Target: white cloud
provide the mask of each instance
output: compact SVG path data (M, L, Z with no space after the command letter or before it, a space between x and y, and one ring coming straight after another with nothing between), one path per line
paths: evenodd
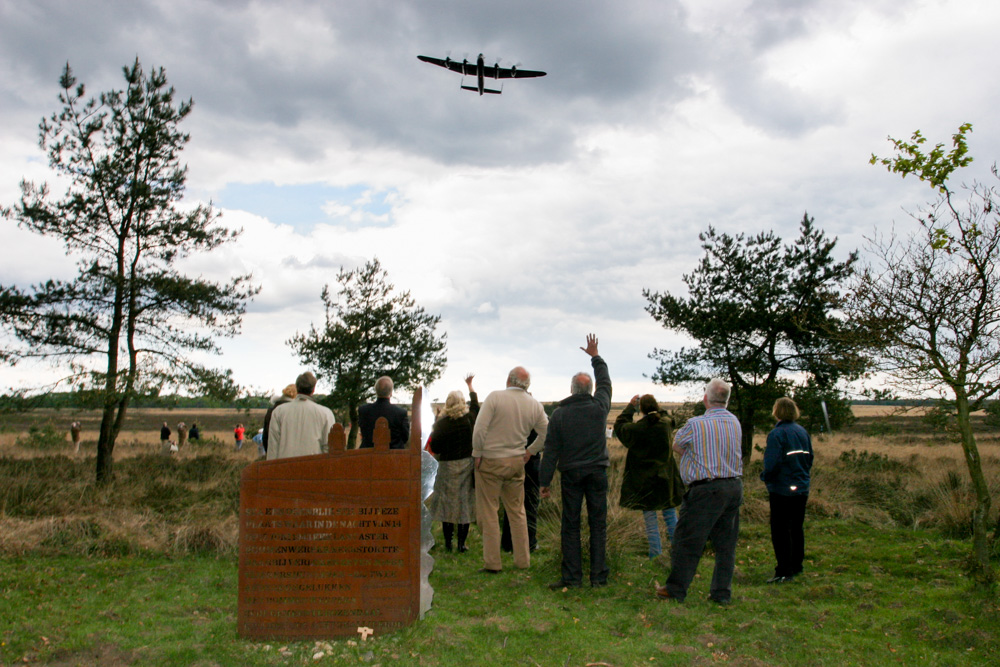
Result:
M888 153L885 135L904 136L921 127L933 142L948 140L960 122L974 122L971 149L978 160L968 175L980 176L1000 152L997 88L989 84L1000 6L988 0L836 3L759 0L598 3L516 3L506 8L465 3L316 3L134 2L125 12L44 1L0 4L0 204L16 201L19 179L51 180L36 141L38 119L56 110L56 78L67 59L92 93L120 86L119 68L138 54L145 65L163 65L180 98L195 97L196 107L185 128L193 138L184 153L191 199L208 201L235 184L273 183L277 198L283 186L322 185L361 193L328 201L311 227L278 224L255 211L225 210L222 223L245 231L236 243L183 263L187 270L218 281L249 271L264 288L249 308L241 337L224 343L224 363L243 384L275 390L299 371L285 340L323 318L319 291L338 274L377 255L394 283L442 319L448 335L449 367L432 390L442 397L473 370L482 393L501 387L510 367L521 363L533 371L535 392L544 399L561 399L573 372L587 367L579 346L587 332L596 332L611 367L617 401L648 390L665 399L687 395L688 389L655 388L641 376L654 371L649 351L683 344L645 315L642 289L683 291L682 277L701 256L697 234L711 225L728 232L793 234L805 210L849 253L877 226L907 220L903 211L932 198L928 187L866 164L871 152ZM507 82L502 96L477 96L458 89L459 76L416 61L416 54L461 56L463 48L550 72L543 80ZM73 272L58 243L33 237L4 221L0 242L19 250L0 266L0 284L20 284ZM21 370L0 369L0 385L8 385Z

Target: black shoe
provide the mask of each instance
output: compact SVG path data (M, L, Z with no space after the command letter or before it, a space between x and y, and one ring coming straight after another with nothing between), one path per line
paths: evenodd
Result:
M459 545L457 549L458 553L464 553L468 551L468 547L464 545Z
M549 584L548 587L551 590L559 590L571 588L579 588L583 585L581 583L577 583L567 582L561 579L557 581Z
M453 548L451 543L447 543L446 541L445 546L446 551L451 552L453 551Z
M730 600L727 599L725 600L709 596L708 600L718 605L722 606L726 606L730 604Z
M785 583L789 582L794 581L794 576L774 576L766 581L767 584L776 584Z
M591 584L590 584L592 588L598 588L605 587L609 584L608 583L607 581L591 581Z
M489 569L484 567L479 570L480 573L484 573L496 575L501 573L501 570L499 570Z

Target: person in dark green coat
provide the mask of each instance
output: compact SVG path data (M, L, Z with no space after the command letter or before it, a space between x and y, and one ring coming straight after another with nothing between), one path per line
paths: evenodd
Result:
M621 487L620 507L642 510L649 547L649 557L654 558L662 553L657 511L661 511L671 542L677 521L677 508L682 502L684 490L677 463L671 450L673 419L669 414L660 412L656 399L650 393L641 397L636 394L617 419L614 426L615 437L629 450L626 457L624 476ZM641 418L632 422L637 409Z

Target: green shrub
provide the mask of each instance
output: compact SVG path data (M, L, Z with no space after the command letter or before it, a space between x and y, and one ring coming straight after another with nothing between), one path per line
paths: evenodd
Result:
M1000 401L994 400L986 403L984 407L985 417L984 421L987 426L991 428L1000 428Z
M881 419L877 419L864 428L864 435L871 437L878 437L899 434L899 427L895 424L887 420Z
M921 415L920 420L923 424L934 431L943 432L947 430L952 418L952 413L941 406L934 406Z
M881 472L909 472L913 470L913 465L890 458L886 455L863 450L859 452L851 448L851 450L842 452L838 460L845 468L856 471Z
M807 385L795 388L793 397L801 413L800 423L811 433L826 432L826 421L823 414L823 403L825 402L831 429L835 431L844 429L854 424L856 419L851 406L851 400L843 393L835 389L820 389L811 382Z
M59 431L51 424L45 424L41 426L32 425L30 426L26 437L18 437L16 441L16 445L27 449L39 449L50 450L65 447L68 443L65 432Z

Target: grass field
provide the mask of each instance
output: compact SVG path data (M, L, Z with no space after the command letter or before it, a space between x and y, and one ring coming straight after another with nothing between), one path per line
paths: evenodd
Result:
M497 577L481 576L478 531L472 529L469 554L436 552L434 607L426 619L403 631L371 639L275 644L242 641L235 635L238 473L256 457L253 446L233 453L230 429L235 422L253 423L254 413L197 410L187 413L138 411L116 450L115 481L104 490L93 487L93 440L84 433L84 452L77 458L62 431L51 442L38 435L48 423L65 424L84 415L39 413L0 422L0 664L105 665L267 665L290 664L468 665L813 664L993 664L1000 651L1000 603L995 593L978 591L967 577L969 491L960 448L946 434L929 431L916 416L862 414L851 430L815 439L817 458L807 520L806 572L793 583L776 587L763 584L773 570L765 491L758 481L759 451L746 474L746 494L733 605L722 609L705 600L712 558L705 558L686 604L661 603L651 595L652 581L665 578L668 560L648 561L639 513L616 507L623 449L613 440L608 545L613 580L607 589L551 592L545 584L559 577L558 505L543 503L540 549L527 572L508 569ZM158 429L163 420L203 423L209 439L172 457L158 457ZM1000 494L1000 446L996 435L980 426L980 448L995 498Z

